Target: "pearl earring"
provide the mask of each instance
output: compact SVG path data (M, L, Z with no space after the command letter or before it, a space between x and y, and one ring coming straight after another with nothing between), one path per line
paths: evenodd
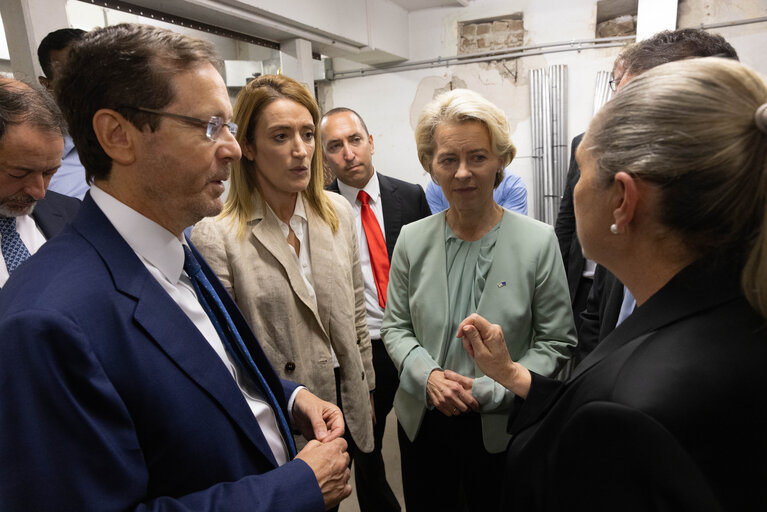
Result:
M618 228L616 224L614 222L612 225L611 223L610 229L609 227L611 233L617 235L618 233Z

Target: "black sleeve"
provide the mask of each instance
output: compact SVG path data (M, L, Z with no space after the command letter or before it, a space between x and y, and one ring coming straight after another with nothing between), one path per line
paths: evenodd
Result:
M576 232L576 224L573 205L573 190L580 177L580 170L575 159L575 152L582 138L582 134L573 139L571 146L570 164L555 226L555 232L559 242L560 249L566 270L568 267L568 258L571 242Z
M723 510L693 459L670 432L654 418L634 408L611 402L590 402L580 407L570 416L560 432L552 461L552 481L556 482L557 492L547 510L568 511L572 510L637 512L644 511L718 511Z

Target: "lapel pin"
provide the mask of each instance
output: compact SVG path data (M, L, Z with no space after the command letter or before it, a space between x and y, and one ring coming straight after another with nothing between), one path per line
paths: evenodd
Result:
M505 282L507 281L502 281L498 283L497 286L499 288L505 287L507 283Z

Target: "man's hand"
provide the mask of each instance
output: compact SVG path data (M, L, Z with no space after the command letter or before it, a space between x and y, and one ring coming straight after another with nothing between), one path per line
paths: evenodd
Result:
M479 411L479 404L475 398L471 395L471 386L467 391L462 383L446 378L445 372L438 370L433 370L428 378L426 389L429 402L438 410L446 416L455 416L472 410ZM458 373L452 372L455 375L461 377Z
M347 452L347 442L342 438L337 438L333 440L321 443L316 440L312 440L297 454L296 458L301 459L312 469L322 492L326 510L335 506L351 494L350 475L350 458Z
M529 371L521 365L511 360L501 327L496 324L491 324L481 316L475 313L463 320L459 326L456 337L461 338L464 348L483 372L488 376L522 398L526 398L531 384L531 377Z
M297 394L293 404L293 418L295 425L306 439L315 439L322 442L327 443L343 436L344 432L344 421L342 413L338 406L321 399L305 389L300 389Z

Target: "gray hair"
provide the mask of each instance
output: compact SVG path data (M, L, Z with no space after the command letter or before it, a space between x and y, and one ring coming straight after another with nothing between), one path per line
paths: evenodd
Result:
M742 278L746 297L767 318L767 235L765 223L767 216L767 133L760 130L755 119L756 110L767 101L767 86L758 74L736 61L718 58L704 58L673 62L656 67L634 79L602 109L592 121L587 134L588 149L596 161L598 178L605 187L612 182L616 173L621 171L655 184L660 190L658 221L677 236L699 256L739 257L738 264L746 263Z
M503 178L503 169L510 164L516 153L516 149L511 140L509 124L503 111L476 92L465 89L455 89L438 96L424 107L419 117L415 131L415 136L419 161L425 170L433 177L431 166L436 147L434 138L436 127L441 124L458 123L473 121L482 123L488 130L493 152L502 162L502 167L496 175L496 180L494 186L498 186Z

